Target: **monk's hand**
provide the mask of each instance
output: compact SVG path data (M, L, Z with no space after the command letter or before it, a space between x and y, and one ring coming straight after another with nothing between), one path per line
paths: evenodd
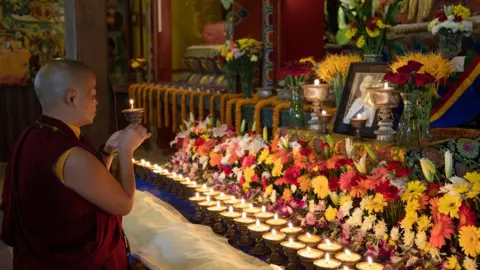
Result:
M125 150L126 151L133 151L141 145L145 139L150 138L151 134L147 132L146 128L142 125L136 124L132 124L123 130L121 135L119 139L119 143L118 147L119 151Z
M120 130L111 135L110 137L105 144L104 151L107 153L111 154L117 152L119 147L120 139L123 130Z

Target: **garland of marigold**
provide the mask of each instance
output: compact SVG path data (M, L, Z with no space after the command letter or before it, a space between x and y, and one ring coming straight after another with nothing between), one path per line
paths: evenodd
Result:
M172 103L172 131L175 132L177 131L177 111L176 107L177 103L177 94L182 90L174 89L173 88Z
M237 98L233 98L227 101L225 110L226 112L226 124L230 126L233 126L232 111L232 106L238 101L242 99L241 97L235 97Z
M171 92L173 92L177 90L172 88L167 88L165 92L164 99L164 105L165 123L165 127L169 127L170 122L169 107L169 98L168 94ZM172 113L173 115L173 112Z
M160 128L162 127L161 116L161 107L162 109L161 102L161 93L163 89L160 87L158 86L156 86L152 89L157 92L157 97L156 95L157 100L156 107L156 111L157 127Z
M148 120L146 116L145 118L145 122L147 125L148 121L150 121L149 124L153 124L153 99L154 85L151 85L151 86L147 88L148 96ZM147 114L146 112L145 114Z
M256 104L254 103L258 102L259 98L256 94L253 98L245 99L241 99L236 103L235 112L235 124L237 132L238 133L240 134L241 123L242 119L242 109L241 111L242 105L252 104ZM259 131L258 128L257 131Z
M189 94L190 94L189 105L189 114L194 114L195 99L195 95L199 93L195 91L190 91Z
M128 90L129 92L129 99L133 99L135 102L135 94L137 87L138 89L139 84L135 83L130 85Z
M138 108L143 108L144 105L142 101L143 94L144 90L148 85L144 83L140 85L139 89L137 95L138 93L137 101L138 99L138 103L135 103L135 106Z
M242 94L222 94L220 97L220 121L223 123L225 123L225 103L227 98L233 98L242 96Z
M204 117L204 100L206 96L208 96L212 95L212 93L204 92L200 92L199 99L199 110L198 117L199 121L202 121Z
M281 101L276 98L278 97L274 96L273 96L266 99L264 99L256 103L254 111L254 119L256 124L256 128L257 132L260 132L261 128L261 112L264 107L269 105L274 106L278 105Z
M181 126L186 119L186 96L190 93L187 91L181 90L177 91L181 94ZM175 107L172 107L177 105L175 104L171 107L173 108Z
M219 94L214 94L210 96L210 101L209 106L210 116L214 118L215 116L215 98L220 97L221 97L222 94L217 93Z
M274 107L273 117L272 130L273 135L275 135L279 132L278 131L280 120L280 110L289 108L291 106L291 102L290 101L286 101L278 104Z

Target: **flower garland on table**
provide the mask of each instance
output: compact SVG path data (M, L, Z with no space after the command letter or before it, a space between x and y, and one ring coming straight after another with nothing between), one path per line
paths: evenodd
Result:
M266 99L264 99L256 103L254 110L254 118L256 125L256 130L259 131L260 131L261 127L261 112L264 107L269 105L274 106L278 105L281 101L276 98L278 97L274 96L273 96Z
M225 123L225 103L227 98L231 98L238 97L242 96L242 94L221 94L220 99L220 121L223 123Z
M183 124L183 120L184 122L187 118L186 113L186 97L189 93L188 91L180 90L179 91L180 95L181 93L181 124ZM176 104L172 104L172 108L175 108Z
M144 90L148 85L149 84L141 84L139 88L137 93L138 97L137 98L138 102L136 106L139 108L142 108L144 105L142 101L144 100L142 99Z
M242 110L241 112L242 105L253 104L255 104L260 98L257 96L259 95L253 95L255 96L249 99L241 99L236 103L235 114L235 124L237 132L238 133L240 134L240 131L242 119ZM258 133L259 131L260 133L260 129L256 129Z
M214 94L210 96L210 100L209 107L210 115L211 117L215 117L215 98L220 97L221 97L222 94L218 93L219 94Z
M147 124L147 120L150 121L150 124L153 124L153 99L154 85L151 85L151 86L147 88L148 96L148 120L146 116L145 119L145 124Z
M286 101L278 104L274 107L273 117L272 130L273 135L276 135L278 132L278 130L280 122L280 110L290 108L291 104L291 102L290 101Z
M176 89L172 88L167 88L165 92L164 101L164 105L165 123L165 127L169 127L170 122L169 105L169 93L176 92ZM176 110L175 109L172 113L172 118L175 113L176 115Z
M177 102L177 94L182 90L174 89L173 88L172 103L172 130L173 132L177 132L177 110L176 106Z
M201 121L203 121L204 115L204 100L206 96L211 96L212 94L213 93L204 92L200 92L199 99L199 108L198 119Z
M226 124L230 126L233 126L232 111L232 107L236 102L241 100L243 98L241 97L235 97L237 98L233 98L227 101L226 106L226 110L225 108L226 114Z
M157 92L156 101L156 112L157 126L158 128L162 128L161 115L161 107L162 109L161 102L161 92L165 89L160 88L162 87L156 86L152 89Z
M195 114L195 96L198 96L202 93L197 91L196 91L192 91L190 92L189 107L189 113L191 114Z

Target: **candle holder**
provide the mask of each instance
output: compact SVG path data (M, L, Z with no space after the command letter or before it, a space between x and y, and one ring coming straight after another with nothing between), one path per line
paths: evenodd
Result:
M270 212L262 212L264 211L257 213L255 214L255 218L260 220L260 221L264 223L268 220L274 217L274 213Z
M371 100L375 107L380 109L379 115L378 130L375 131L376 139L380 141L393 142L395 138L395 133L396 133L393 129L393 119L391 109L395 108L399 105L400 101L400 96L399 92L390 87L377 87L366 89L370 92Z
M287 220L282 218L271 218L266 221L266 225L267 223L272 228L278 231L282 228L287 224Z
M200 223L204 220L203 213L201 210L201 206L200 208L199 203L205 200L205 198L204 196L200 196L198 197L194 196L187 199L190 201L195 205L195 213L192 219L195 223Z
M268 251L264 243L262 238L263 234L269 231L270 230L270 226L264 224L260 224L258 227L257 224L253 224L248 227L250 231L250 233L255 240L255 246L252 251L252 255L262 256L268 253Z
M285 238L285 234L281 233L276 233L275 235L271 232L267 232L269 233L265 233L262 237L265 241L268 248L270 248L271 252L270 257L266 261L270 264L280 265L282 264L282 260L278 251L281 243Z
M242 215L238 212L233 212L225 211L220 214L224 219L227 226L227 231L225 235L225 237L232 240L236 238L235 224L234 219L235 219L241 216Z
M122 110L122 114L123 113L126 120L129 124L141 124L143 120L143 117L145 110L144 108L129 108L131 109L126 109Z
M321 134L328 134L328 125L333 117L331 114L325 113L324 112L326 111L321 111L323 112L317 113L317 116L319 120L319 126L318 133Z
M291 238L295 240L297 239L300 233L302 233L303 228L295 226L290 227L290 223L288 227L285 227L280 230L281 232L286 234L287 238Z
M199 203L200 208L201 207L203 213L204 213L205 218L202 222L201 225L212 226L214 223L214 221L211 214L207 209L215 205L215 202L211 201L203 201Z
M323 252L317 249L311 248L304 248L306 249L302 249L298 250L297 254L299 255L303 265L305 266L306 270L315 270L315 266L314 266L313 262L323 256Z
M239 217L240 218L235 218L234 221L239 229L241 233L240 239L237 242L238 246L243 247L248 247L252 245L252 241L251 241L249 233L248 226L256 222L255 221L255 220L248 217L247 218Z
M351 124L354 129L355 127L355 138L358 140L362 140L361 131L362 128L364 128L368 120L369 119L363 118L352 118L351 120Z
M297 254L298 250L305 248L305 244L299 242L291 241L285 241L280 244L283 248L285 254L288 258L288 263L286 269L287 270L293 270L297 269L296 264L297 258Z
M167 177L166 175L165 182L165 191L169 192L170 193L172 191L173 187L173 181L171 177L173 176L169 175Z
M357 263L361 261L362 257L358 254L353 252L348 251L350 250L345 250L345 251L335 254L335 258L343 263L342 264L342 265L350 267L355 267Z
M326 258L324 259L318 259L314 261L314 265L315 265L317 269L322 270L326 270L337 269L341 266L341 262L335 259L327 259L327 256L329 256L329 254L325 254Z
M369 261L370 262L361 262L356 264L356 268L359 270L382 270L384 269L384 265L377 263Z
M298 240L305 244L308 247L315 247L321 240L320 236L319 236L315 234L306 233L299 236L298 235Z
M332 242L328 240L327 240L323 243L318 244L317 248L321 250L326 253L336 253L338 252L343 248L342 245L336 242Z
M306 100L312 103L311 107L312 115L312 119L310 123L310 129L319 132L321 128L321 124L319 120L315 119L319 114L322 111L323 103L328 100L330 91L330 84L321 84L315 83L317 84L311 84L303 85L302 87L304 90L304 95Z
M246 212L248 216L254 218L256 214L261 212L261 208L252 206L248 206L250 207L244 209L244 212Z
M226 210L227 209L225 206L221 206L217 205L213 207L209 207L207 210L213 215L215 223L214 223L213 227L213 231L218 234L222 234L225 231L222 225L222 219L220 215L220 213Z

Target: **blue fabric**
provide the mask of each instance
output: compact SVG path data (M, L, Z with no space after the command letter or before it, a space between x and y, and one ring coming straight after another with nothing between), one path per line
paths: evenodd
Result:
M453 105L437 120L431 123L431 128L446 127L456 127L461 125L467 123L476 117L480 112L480 77L477 77L474 82ZM439 89L439 94L442 95L448 90L443 88Z

